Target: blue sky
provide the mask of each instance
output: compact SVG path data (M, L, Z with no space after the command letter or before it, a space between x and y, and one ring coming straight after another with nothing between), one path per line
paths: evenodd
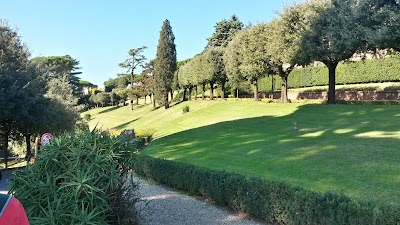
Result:
M6 19L11 27L17 28L23 42L27 44L33 56L69 55L79 60L83 73L80 77L100 86L107 80L127 71L118 67L118 63L123 62L127 57L127 50L144 46L148 47L144 53L149 60L155 58L159 35L163 21L169 19L176 39L178 61L192 57L203 50L214 29L215 24L223 19L228 19L235 13L244 24L268 21L276 15L274 12L282 10L285 0L197 0L193 1L175 0L164 1L158 0L139 1L131 0L66 0L62 1L46 0L0 0L0 19ZM137 69L134 73L140 73L142 69Z

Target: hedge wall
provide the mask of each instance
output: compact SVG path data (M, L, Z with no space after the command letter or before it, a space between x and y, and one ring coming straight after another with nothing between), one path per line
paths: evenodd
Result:
M380 59L371 59L362 61L348 62L342 62L337 66L336 80L336 84L347 84L368 83L391 82L400 81L400 57L398 56L389 57ZM288 79L288 87L291 88L308 87L315 86L328 85L328 71L327 67L323 65L311 66L303 68L299 68L292 71ZM272 76L261 79L259 87L262 92L272 91ZM280 90L281 86L281 81L279 76L274 75L275 83L275 90Z
M249 178L238 174L225 171L217 171L199 167L193 165L172 161L154 158L145 155L141 155L134 159L133 167L135 172L139 175L145 176L158 182L190 193L212 199L218 204L224 206L228 206L234 210L244 212L268 222L283 224L350 224L354 225L377 224L400 224L400 208L393 206L380 206L370 203L356 202L345 196L341 196L329 193L322 194L306 190L299 187L294 187L281 182L270 181L258 178Z

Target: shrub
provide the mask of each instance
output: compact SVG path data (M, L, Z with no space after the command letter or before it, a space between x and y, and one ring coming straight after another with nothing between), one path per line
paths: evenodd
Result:
M128 162L133 156L134 147L127 143L122 142L119 138L113 138L106 134L97 131L77 134L67 134L53 140L51 145L45 147L37 156L34 164L27 166L24 170L16 171L11 183L11 192L24 206L31 224L133 224L132 210L138 199L135 194L137 186L130 177L127 166Z
M84 118L86 121L90 121L91 117L91 114L87 113L85 115L84 113Z
M140 129L136 129L135 131L135 135L138 137L152 137L154 135L155 131L155 129L153 128L144 128Z
M354 225L377 224L400 224L400 207L388 205L377 205L367 202L356 202L345 196L341 196L329 193L322 194L314 192L298 187L294 187L281 182L270 181L258 178L251 178L231 172L212 170L183 163L154 158L144 155L140 155L132 161L134 170L138 175L145 176L158 182L190 193L212 199L218 204L224 206L228 206L234 210L244 212L274 224L350 224Z
M183 114L188 113L190 110L188 105L185 105L182 110L183 112Z
M370 83L391 82L400 81L400 60L399 56L392 56L380 59L371 59L363 61L340 62L337 68L336 79L336 84L347 84ZM292 71L288 78L288 87L293 88L308 87L326 85L328 84L328 69L323 64L318 66L310 66L303 68L297 68ZM271 91L272 87L272 79L276 80L274 85L276 91L281 89L281 80L279 76L274 75L260 79L259 84L260 91Z
M337 105L338 104L353 105L400 105L400 101L396 101L382 100L381 101L375 100L369 100L371 101L365 100L362 101L358 100L350 100L352 101L344 100L336 100Z

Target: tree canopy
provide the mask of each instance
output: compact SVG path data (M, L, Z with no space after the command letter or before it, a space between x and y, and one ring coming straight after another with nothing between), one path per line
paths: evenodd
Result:
M220 46L225 47L228 45L229 41L231 41L237 31L241 30L244 26L242 22L240 21L236 15L232 15L232 17L228 20L224 19L219 22L215 25L215 30L211 37L207 39L208 41L206 48Z
M175 38L169 20L165 20L162 27L158 44L154 70L156 96L160 104L165 106L167 110L169 107L168 93L170 92L174 76L177 66L176 46L174 42Z

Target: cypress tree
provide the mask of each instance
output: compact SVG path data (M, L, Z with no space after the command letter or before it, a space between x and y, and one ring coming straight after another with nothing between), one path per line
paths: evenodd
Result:
M155 85L156 97L160 105L164 105L166 110L169 108L168 94L171 90L173 80L177 65L176 52L176 47L174 43L175 38L169 21L165 20L162 27L160 34L159 42L158 42L154 73L155 77Z

